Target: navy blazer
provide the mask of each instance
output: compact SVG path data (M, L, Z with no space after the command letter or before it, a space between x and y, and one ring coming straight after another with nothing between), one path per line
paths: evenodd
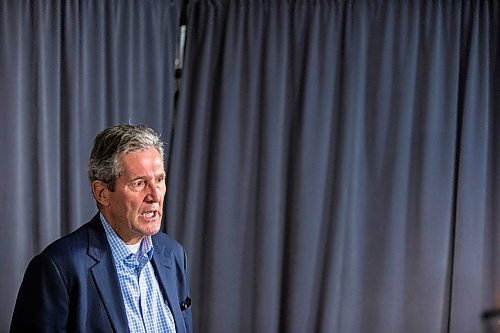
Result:
M98 213L94 218L70 234L54 242L32 259L28 266L18 294L10 329L13 332L128 332L128 325L117 273L108 241ZM154 251L152 263L162 293L172 312L175 322L177 333L192 333L192 323L185 252L180 244L162 232L152 236Z

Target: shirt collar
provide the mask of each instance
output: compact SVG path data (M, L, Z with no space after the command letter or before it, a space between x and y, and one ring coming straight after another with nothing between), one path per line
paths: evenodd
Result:
M120 262L122 261L131 254L133 254L125 245L123 241L114 230L106 219L102 213L100 213L100 219L103 226L114 257L115 261ZM151 259L154 251L151 236L145 236L142 241L140 248L137 254L139 256L145 254Z

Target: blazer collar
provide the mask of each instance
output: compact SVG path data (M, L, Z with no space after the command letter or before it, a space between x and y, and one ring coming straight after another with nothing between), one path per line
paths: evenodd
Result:
M176 278L175 268L173 260L173 255L167 251L163 244L158 241L159 237L156 235L152 237L154 251L152 263L155 270L158 282L161 290L168 303L173 315L176 326L176 332L181 333L185 332L184 319L180 309L178 293L176 289L178 282Z
M128 332L128 325L125 308L123 302L119 282L110 247L106 237L105 231L100 220L99 213L89 222L88 237L88 255L96 260L96 264L90 268L91 274L99 294L115 332Z

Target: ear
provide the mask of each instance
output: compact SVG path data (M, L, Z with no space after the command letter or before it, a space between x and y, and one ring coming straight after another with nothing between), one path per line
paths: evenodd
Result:
M109 195L110 191L105 183L99 180L97 180L92 183L92 192L94 197L100 206L104 206L105 207L109 206Z

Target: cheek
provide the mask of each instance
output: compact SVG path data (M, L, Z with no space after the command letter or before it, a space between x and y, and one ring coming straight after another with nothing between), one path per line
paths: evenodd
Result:
M125 211L122 213L125 213L129 215L136 215L139 210L142 203L141 199L137 197L124 196L120 198L117 198L117 204Z
M142 202L141 200L135 200L133 201L129 201L128 204L128 209L131 213L136 214L139 212Z

